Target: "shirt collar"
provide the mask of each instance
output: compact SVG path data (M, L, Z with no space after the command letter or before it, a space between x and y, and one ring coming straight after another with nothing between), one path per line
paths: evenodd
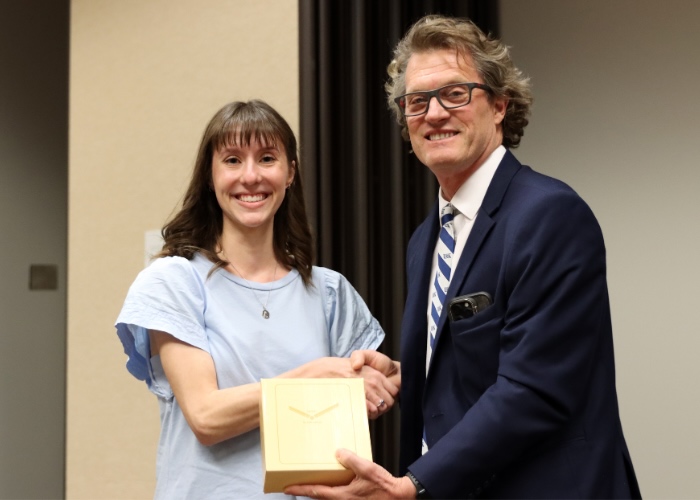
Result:
M502 144L492 152L486 160L460 187L450 201L457 211L465 216L471 221L475 218L485 196L487 190L498 166L506 153L506 149ZM438 196L440 213L448 201L443 198L440 188Z

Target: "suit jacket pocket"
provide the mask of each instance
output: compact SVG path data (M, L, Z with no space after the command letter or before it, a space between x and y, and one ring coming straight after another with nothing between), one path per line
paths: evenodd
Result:
M454 350L456 364L462 386L469 399L475 400L491 385L496 382L500 347L500 333L503 326L503 315L497 304L493 305L469 318L448 323Z

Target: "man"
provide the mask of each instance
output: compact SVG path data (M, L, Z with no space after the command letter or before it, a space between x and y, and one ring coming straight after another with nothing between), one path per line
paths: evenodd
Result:
M408 292L401 333L401 472L408 475L399 478L343 449L338 452L339 461L356 472L357 478L345 487L302 486L291 488L287 492L327 498L377 497L462 498L637 498L641 497L621 426L616 395L612 331L606 280L605 248L600 227L586 203L568 186L520 164L508 149L518 147L532 102L528 81L512 63L506 46L489 38L467 20L428 16L417 22L398 44L389 68L388 98L417 157L435 174L440 186L438 200L427 219L413 234L407 250ZM374 353L358 352L353 361L388 370L392 363Z

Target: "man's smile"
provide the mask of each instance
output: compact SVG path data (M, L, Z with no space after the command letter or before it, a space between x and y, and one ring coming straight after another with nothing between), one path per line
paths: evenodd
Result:
M427 136L428 140L432 141L446 139L458 134L455 132L442 132L440 133L434 133L430 134Z

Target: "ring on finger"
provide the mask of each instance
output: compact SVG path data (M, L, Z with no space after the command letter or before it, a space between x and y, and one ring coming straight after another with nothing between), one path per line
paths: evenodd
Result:
M386 403L385 403L384 399L379 399L381 400L377 403L376 407L379 408L383 407Z

